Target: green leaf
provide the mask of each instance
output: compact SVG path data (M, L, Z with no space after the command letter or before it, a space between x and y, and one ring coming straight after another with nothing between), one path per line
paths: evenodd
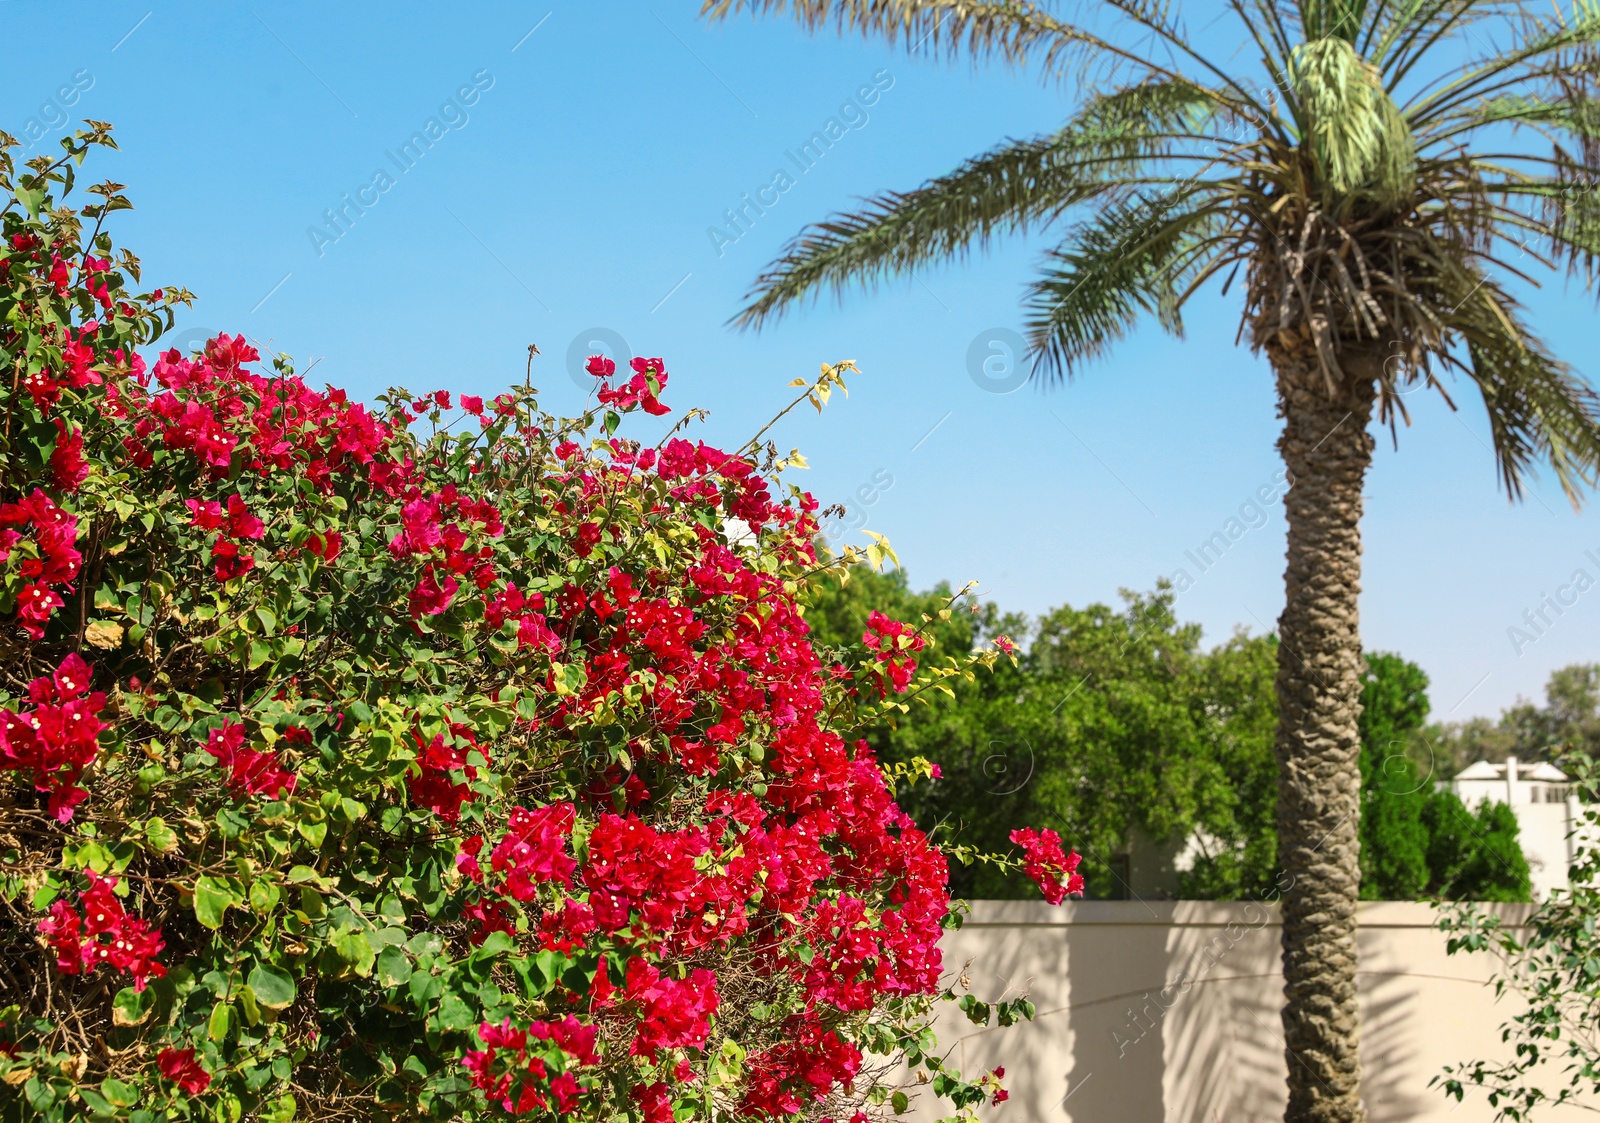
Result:
M555 985L572 965L572 960L559 952L548 950L542 950L533 957L545 981L546 992Z
M81 1088L76 1091L95 1116L113 1116L117 1114L116 1108L111 1104L98 1092L88 1088ZM43 1096L36 1097L30 1096L34 1106L42 1112L55 1103L55 1096L51 1094L46 1103ZM43 1118L57 1119L61 1116L50 1116ZM30 1089L36 1081L29 1081Z
M380 982L386 986L398 986L407 983L413 971L409 958L400 947L390 945L379 954L377 961L377 972Z
M150 988L140 991L128 986L119 991L114 998L112 1004L113 1024L120 1026L137 1026L147 1019L154 1005L155 991Z
M266 880L258 879L252 883L249 893L249 899L251 910L256 913L266 915L276 908L281 898L281 891L278 886Z
M261 1019L260 1005L252 987L247 984L238 990L237 994L246 1024L252 1027L257 1025ZM259 1085L252 1085L252 1090L257 1090Z
M209 1019L208 1026L208 1035L211 1041L218 1043L225 1041L232 1024L232 1006L225 1004L219 1004L214 1009Z
M264 1123L291 1123L296 1113L296 1101L292 1094L285 1093L277 1098L271 1105L263 1111L261 1117Z
M258 963L249 973L248 984L262 1007L274 1010L284 1009L293 1004L297 996L297 989L293 976L288 972L273 966Z
M395 743L393 735L389 731L377 730L370 735L368 743L369 758L374 764L387 760L393 751Z
M122 1081L112 1078L105 1078L100 1085L100 1090L105 1099L118 1107L130 1107L138 1102L138 1093L131 1087Z
M146 823L145 836L149 847L159 853L169 853L178 847L178 835L160 816L150 818Z
M194 893L193 907L197 920L206 927L215 930L222 925L226 909L231 906L240 907L243 902L237 890L225 879L203 875L197 880Z
M515 945L512 937L503 931L497 930L490 933L473 953L473 959L486 959L498 956L512 949Z
M365 932L356 931L343 934L334 939L331 946L334 953L348 967L351 972L361 977L370 977L376 955Z
M28 188L20 186L13 187L13 193L26 210L30 217L37 218L46 195L43 188Z
M74 867L88 869L98 874L105 875L112 866L112 855L98 843L90 841L83 844L74 851L64 852L63 858Z
M442 1030L468 1031L476 1027L479 1020L477 1013L454 993L446 993L441 1002L438 1015L438 1024Z

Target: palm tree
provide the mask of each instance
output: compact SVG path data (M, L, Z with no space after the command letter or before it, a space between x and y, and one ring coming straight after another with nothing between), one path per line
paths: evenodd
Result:
M736 323L755 328L820 290L866 285L983 247L999 234L1052 228L1060 239L1025 292L1036 372L1059 383L1105 352L1147 314L1178 334L1186 301L1209 282L1225 291L1243 271L1241 334L1272 368L1283 426L1278 446L1289 470L1286 605L1280 619L1278 765L1283 938L1289 1121L1360 1121L1355 924L1358 877L1358 720L1362 665L1358 625L1362 488L1374 445L1368 422L1408 422L1404 395L1423 386L1450 397L1440 375L1457 372L1482 395L1503 486L1516 499L1536 462L1547 461L1574 505L1600 472L1600 398L1534 335L1510 286L1537 266L1594 278L1600 253L1600 1L1570 0L1567 11L1499 0L1223 0L1213 9L1234 25L1205 37L1246 51L1208 55L1167 0L1083 0L1079 7L1117 17L1121 29L1103 36L1022 0L706 0L709 17L786 12L805 25L880 36L913 52L998 60L1078 83L1082 102L1058 132L1000 145L907 193L889 192L802 232L758 280Z

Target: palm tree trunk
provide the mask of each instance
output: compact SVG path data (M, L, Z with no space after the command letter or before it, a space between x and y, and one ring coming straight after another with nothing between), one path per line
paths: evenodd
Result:
M1286 1001L1283 1012L1288 1074L1287 1123L1365 1123L1360 1097L1355 911L1359 888L1359 731L1362 660L1358 623L1362 490L1374 443L1367 431L1373 403L1375 363L1369 355L1340 355L1348 376L1345 385L1330 391L1308 338L1284 333L1267 348L1277 379L1283 431L1279 444L1292 483L1285 499L1288 528L1285 607L1277 625L1280 644L1276 684L1280 715L1275 745L1279 768L1278 824L1282 895L1282 946Z

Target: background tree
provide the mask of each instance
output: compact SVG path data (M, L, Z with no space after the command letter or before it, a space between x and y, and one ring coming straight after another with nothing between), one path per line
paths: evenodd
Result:
M971 650L1002 634L1020 643L1018 660L956 687L955 698L889 714L867 734L881 760L939 762L942 778L903 786L899 799L923 828L954 844L1002 850L1014 821L1065 823L1087 856L1081 868L1090 897L1126 897L1115 860L1136 833L1157 844L1189 844L1176 886L1183 899L1237 900L1259 896L1277 876L1273 737L1277 720L1274 639L1240 632L1208 651L1200 650L1198 626L1177 621L1168 591L1129 596L1123 613L1102 605L1054 609L1038 622L975 603L928 627L947 650ZM1412 756L1430 709L1425 671L1396 653L1367 653L1362 716L1361 899L1528 901L1531 884L1515 817L1503 803L1469 810ZM917 593L900 569L879 572L857 565L847 582L814 585L807 618L820 645L841 650L860 638L873 604L909 621L936 615L953 597L948 584ZM1015 872L981 864L951 871L954 890L969 898L1031 898L1034 887Z
M1412 749L1429 713L1428 678L1420 667L1392 653L1369 653L1366 658L1361 721L1363 794L1361 826L1362 898L1377 900L1445 899L1487 901L1527 901L1531 895L1530 871L1518 841L1519 825L1509 805L1488 801L1472 811L1449 790L1436 790L1433 773L1419 766Z
M1022 644L1016 663L956 687L956 698L888 717L867 736L881 759L901 761L922 757L939 763L943 776L900 795L921 826L957 843L1003 849L1012 815L1029 814L1071 835L1086 859L1081 869L1092 896L1127 896L1112 861L1135 831L1157 840L1187 837L1200 823L1219 834L1271 805L1234 781L1215 750L1237 748L1232 707L1259 709L1261 681L1253 699L1234 686L1233 697L1215 704L1203 693L1210 660L1199 651L1200 628L1176 621L1170 590L1145 595L1127 594L1123 612L1101 605L1059 608L1032 622L988 606L954 615L940 633L939 643L971 647L1007 633ZM901 575L857 574L844 587L821 588L807 617L824 645L842 645L858 638L866 603L892 604L910 620L947 602L946 585L924 594L911 593ZM972 897L1023 897L1026 884L1004 870L983 866L953 870L952 885ZM1270 764L1270 736L1254 742L1255 758Z
M1045 5L957 0L705 0L707 13L790 12L804 25L877 35L917 53L960 53L1038 67L1049 80L1077 79L1082 99L1062 129L1044 136L1007 142L910 192L889 192L803 232L757 282L738 323L760 326L803 299L963 255L1003 233L1056 227L1062 235L1027 294L1032 342L1043 374L1061 379L1101 355L1149 315L1176 333L1186 301L1215 278L1226 289L1243 272L1241 333L1270 361L1283 428L1278 446L1289 470L1286 604L1279 621L1279 861L1295 886L1283 898L1287 1120L1360 1121L1355 905L1359 890L1360 520L1374 414L1393 429L1406 415L1403 391L1458 370L1486 405L1502 482L1516 496L1533 461L1545 458L1573 501L1600 469L1600 413L1594 393L1532 333L1509 286L1533 261L1593 278L1600 246L1594 113L1600 10L1583 0L1569 10L1487 0L1230 0L1228 27L1209 32L1227 53L1208 54L1169 3L1104 0L1123 26L1109 38L1057 17Z
M1546 685L1544 705L1524 700L1504 710L1498 719L1476 718L1461 722L1431 725L1414 735L1410 753L1425 768L1431 767L1440 778L1449 778L1471 763L1482 760L1500 762L1513 754L1523 761L1555 761L1570 753L1600 754L1600 663L1573 664L1553 671Z
M1421 668L1392 653L1374 653L1367 656L1360 723L1362 742L1360 761L1363 794L1360 826L1362 895L1364 899L1414 900L1422 895L1428 882L1427 850L1428 834L1422 820L1422 806L1432 789L1428 778L1420 774L1407 750L1410 736L1425 723L1429 707L1426 692L1428 680Z
M1500 726L1515 737L1515 747L1521 759L1554 760L1565 755L1581 752L1593 755L1600 752L1600 664L1574 664L1553 671L1545 687L1545 705L1541 707L1531 703L1519 703L1502 714Z

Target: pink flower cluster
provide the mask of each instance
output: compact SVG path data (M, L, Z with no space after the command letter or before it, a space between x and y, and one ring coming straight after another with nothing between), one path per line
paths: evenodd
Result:
M575 1113L585 1089L569 1069L599 1064L599 1058L595 1051L596 1027L583 1025L570 1014L559 1021L535 1020L525 1028L515 1027L508 1019L499 1025L484 1023L477 1032L486 1049L468 1052L462 1062L471 1075L472 1083L510 1114L519 1115L551 1109L560 1114Z
M1053 905L1058 905L1069 895L1082 895L1085 880L1076 871L1082 859L1076 852L1065 853L1059 835L1052 830L1037 831L1031 828L1013 830L1009 837L1012 842L1024 848L1024 873L1038 885L1046 900Z
M256 559L252 554L240 554L239 541L258 541L265 536L265 526L261 519L251 514L240 496L235 494L228 497L226 509L216 501L185 500L191 514L190 526L205 532L216 530L220 532L212 544L211 553L215 579L220 583L241 576L255 567Z
M194 1048L179 1050L169 1048L161 1051L157 1058L157 1066L162 1075L174 1082L188 1094L197 1096L210 1086L211 1076L198 1061Z
M470 728L461 724L451 724L450 735L440 734L425 742L421 733L414 731L412 736L417 748L418 772L409 775L407 779L408 794L413 805L429 809L448 822L455 822L459 817L461 805L473 799L469 783L477 778L477 768L468 762L468 753L474 750L482 751ZM465 781L457 782L454 778L456 772L464 773Z
M507 582L504 590L494 597L485 597L484 606L485 620L491 630L499 631L508 620L515 625L520 646L540 648L552 654L560 650L561 640L549 626L548 619L542 612L546 602L542 593L535 593L525 596L514 582Z
M923 650L925 639L906 624L892 619L874 609L869 615L867 629L863 634L862 640L865 646L874 651L882 674L887 678L896 693L906 692L917 667L917 661L908 653ZM880 696L886 692L879 685Z
M27 773L36 790L49 793L49 812L64 823L72 818L75 808L88 794L77 783L99 752L98 735L105 727L99 716L106 703L105 694L90 691L91 670L76 653L68 655L53 674L35 679L29 686L29 698L35 709L21 714L0 709L0 768Z
M402 527L388 545L393 557L420 560L423 566L421 575L409 598L409 612L414 619L445 612L461 585L458 578L469 577L482 591L499 579L489 561L495 551L485 542L468 549L468 542L475 533L486 538L496 538L505 531L498 510L486 500L479 502L461 494L452 484L436 494L424 494L417 488L408 489L400 514Z
M245 727L241 724L224 721L221 727L210 730L205 750L228 770L227 785L237 794L266 794L274 798L280 798L296 789L296 777L282 766L276 753L259 751L245 746Z
M135 388L124 408L135 418L134 433L127 441L128 456L138 466L150 466L153 454L147 439L159 433L164 447L188 452L217 479L227 474L239 448L247 458L244 465L259 475L294 466L314 487L325 487L333 477L372 464L390 436L389 429L339 390L313 391L298 377L261 375L244 367L260 355L240 337L220 336L208 342L202 354L189 358L172 349L150 371L161 392L151 396Z
M165 976L166 968L155 960L166 945L159 931L145 921L126 912L114 892L119 880L86 871L91 887L80 894L81 913L64 900L53 902L48 918L39 922L40 932L56 956L58 969L65 974L89 973L103 964L133 975L135 989L142 992L150 978Z
M576 811L574 804L565 802L546 805L530 810L519 806L511 812L506 832L491 854L491 868L504 878L502 892L518 901L532 901L537 894L537 886L544 882L555 882L569 887L577 864L568 851L568 843L575 823Z
M693 969L684 980L665 977L658 968L638 956L629 961L620 1001L636 1009L637 1027L630 1050L632 1054L656 1062L660 1050L702 1046L710 1033L710 1019L719 1006L715 974L703 968Z
M76 548L77 518L63 510L41 490L36 489L20 502L0 504L0 565L11 562L14 554L21 554L17 570L27 582L18 594L15 612L18 622L33 640L42 639L48 619L64 604L61 591L71 592L70 583L78 574L83 558Z
M56 339L62 340L61 351L64 366L58 372L46 369L30 372L21 383L41 414L48 417L53 407L59 402L63 389L82 389L88 386L102 384L102 375L93 369L96 358L94 349L95 337L100 325L91 319L80 327L52 328ZM53 274L59 285L66 283L65 265L58 260L59 273Z
M260 357L241 337L218 336L197 356L164 353L150 373L157 388L152 394L141 360L116 348L98 355L97 323L65 329L60 373L34 373L23 381L37 408L47 417L65 389L105 384L98 367L130 371L135 379L106 387L103 408L134 423L123 445L130 466L150 469L158 447L188 453L216 481L229 476L242 449L245 467L258 475L294 466L313 487L324 488L334 476L366 467L380 488L403 486L410 467L379 460L391 431L339 390L313 391L298 378L257 374L244 367ZM12 565L26 581L16 599L15 618L32 639L43 639L48 621L62 607L83 560L76 546L78 519L37 488L23 500L0 505L0 565ZM248 544L265 538L266 527L237 493L225 501L187 499L193 528L216 535L209 548L214 578L221 583L248 574L258 563ZM49 482L60 493L75 492L89 474L82 430L62 417L52 419L58 433L49 458ZM445 573L436 575L430 560L412 601L417 615L442 611L457 588L449 573L474 564L475 558L448 552L452 532L446 527L439 542L447 548ZM330 565L341 551L339 532L316 529L303 547ZM462 510L463 517L498 518L484 503L481 510ZM493 576L480 570L475 577L483 588Z
M630 365L635 374L629 381L613 388L609 381L603 381L597 397L600 402L624 410L638 406L649 414L659 416L671 411L659 401L658 394L667 384L668 376L662 359L634 357ZM588 358L586 370L594 377L607 380L615 373L615 364L613 360L597 355Z

